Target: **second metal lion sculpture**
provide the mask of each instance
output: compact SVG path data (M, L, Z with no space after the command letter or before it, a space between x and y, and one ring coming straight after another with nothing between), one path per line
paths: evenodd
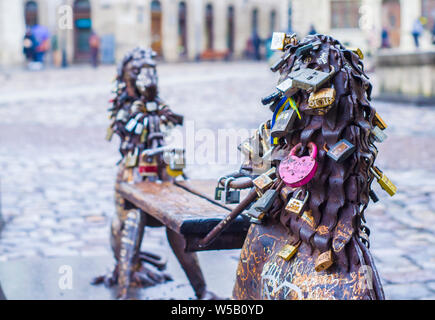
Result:
M126 182L131 183L136 183L144 181L172 181L178 176L184 176L183 169L185 165L183 149L165 147L165 140L166 132L176 125L182 125L183 117L172 112L170 108L160 99L158 92L157 76L155 58L156 54L150 49L136 48L127 54L119 65L113 93L112 106L109 110L111 122L106 136L109 141L115 132L120 138L120 151L122 158L119 165L119 169L116 183ZM162 271L166 268L166 262L157 254L140 250L145 226L160 227L164 225L141 210L136 208L115 192L116 214L112 221L111 230L111 245L116 261L115 269L111 274L95 278L92 283L97 284L104 282L107 286L119 285L119 298L127 298L129 286L142 287L149 286L171 280L170 276ZM188 275L189 279L198 298L209 298L213 295L206 290L205 282L195 253L186 253L182 245L183 240L179 235L167 228L167 236L172 249Z

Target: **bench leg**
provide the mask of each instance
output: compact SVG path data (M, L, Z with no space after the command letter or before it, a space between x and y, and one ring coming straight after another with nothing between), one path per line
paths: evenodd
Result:
M185 252L185 242L184 237L168 228L166 228L167 236L170 245L172 249L183 269L198 299L216 299L217 297L211 292L207 291L206 286L205 280L201 269L199 263L196 253L191 253Z

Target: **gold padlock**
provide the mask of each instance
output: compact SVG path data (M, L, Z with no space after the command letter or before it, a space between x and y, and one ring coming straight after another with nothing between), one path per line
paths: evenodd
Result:
M322 253L317 257L315 265L315 269L318 273L327 269L333 264L332 251L330 250L327 251Z
M347 49L353 52L358 55L358 57L362 60L364 59L364 55L361 49L359 48L349 48Z
M335 102L336 95L336 91L335 88L324 88L310 94L308 102L309 102L309 108L314 109L321 108L325 108L331 105Z
M276 168L274 167L262 174L255 179L254 178L253 183L256 188L258 195L261 196L263 195L265 191L271 187L274 181L273 178L276 174Z
M295 245L294 246L289 244L284 245L282 249L279 251L278 256L285 260L286 261L288 261L297 253L300 243L299 243Z
M397 191L397 187L390 181L388 177L386 177L380 169L376 167L371 167L370 170L373 174L377 180L382 189L386 191L390 196L394 196L394 195Z
M312 215L312 210L306 210L308 211L304 211L300 218L305 222L312 228L314 229L315 223L314 217Z
M301 212L307 201L309 196L309 192L307 190L304 199L305 200L299 200L298 198L301 193L302 193L302 190L299 190L296 195L296 196L291 198L287 204L285 208L285 210L289 213L293 213L299 215Z
M387 125L377 112L376 111L373 121L373 125L379 127L381 130L385 130L388 126Z
M106 133L106 137L105 137L107 141L111 141L114 133L114 131L112 127L113 126L109 126L107 129Z
M138 161L139 153L139 149L140 148L136 147L133 152L128 152L125 162L125 167L127 168L131 168L136 166Z

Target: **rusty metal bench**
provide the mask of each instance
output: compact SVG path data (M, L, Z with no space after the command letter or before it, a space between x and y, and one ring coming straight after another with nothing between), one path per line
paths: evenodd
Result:
M232 208L221 204L215 201L209 196L216 184L216 180L190 180L176 183L168 182L157 183L149 182L143 182L135 184L131 184L123 182L116 185L116 189L122 197L135 206L154 218L173 231L183 236L186 242L185 250L188 252L208 250L234 249L241 248L247 233L250 224L248 218L242 215L238 216L224 232L209 245L202 248L199 243L211 230L231 212Z

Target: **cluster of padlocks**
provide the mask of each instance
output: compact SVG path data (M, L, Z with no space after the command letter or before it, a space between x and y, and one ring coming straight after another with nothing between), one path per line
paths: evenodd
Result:
M162 168L170 177L176 177L183 174L183 170L185 166L185 157L183 149L165 147L164 139L172 128L183 123L183 117L172 112L170 108L161 100L158 94L156 64L154 59L156 55L151 49L136 48L125 56L118 69L118 74L114 82L112 92L113 96L110 101L109 116L111 122L107 130L106 139L110 141L115 132L120 138L120 152L122 156L121 161L125 169L125 180L133 182L134 176L162 179Z
M356 95L350 90L341 88L339 97L333 83L341 84L345 79L334 80L335 76L343 77L344 72L337 73L342 70L355 77L370 100L371 85L364 79L365 75L361 61L364 57L360 49L349 49L325 36L308 36L300 44L294 34L274 33L271 46L272 50L283 51L284 55L270 68L274 72L279 71L281 76L275 92L262 100L263 105L268 106L273 113L272 119L261 124L255 135L242 143L238 148L246 157L246 161L242 166L241 172L252 176L258 198L245 213L251 218L251 222L261 224L272 216L271 209L279 203L278 198L283 199L283 207L273 209L274 213L281 209L281 217L293 215L298 224L302 222L316 233L323 235L332 231L321 225L322 216L315 221L309 203L313 192L328 188L321 185L331 177L316 175L319 167L331 167L329 175L335 174L342 180L330 183L329 188L334 188L334 183L342 188L349 181L347 187L353 193L345 199L357 208L359 216L364 220L363 215L369 198L376 203L379 199L371 188L371 183L375 178L382 189L392 196L397 192L396 187L374 163L377 153L375 142L383 142L387 136L383 131L388 127L377 112L369 106L369 102L357 101ZM239 198L238 191L228 188L228 178L224 187L218 184L216 191L216 199L220 199L224 191L226 203L237 203ZM333 263L333 253L331 249L325 250L317 257L315 269L319 272L330 267ZM288 260L297 252L300 242L286 245L279 254L283 259ZM358 221L358 231L361 241L368 247L369 228ZM346 58L330 64L329 42L334 43L333 50L338 50ZM344 100L353 108L336 110L340 104L345 105ZM352 171L347 176L342 173L346 171ZM314 140L323 141L320 146ZM311 206L320 200L314 199ZM360 181L367 178L367 182Z

